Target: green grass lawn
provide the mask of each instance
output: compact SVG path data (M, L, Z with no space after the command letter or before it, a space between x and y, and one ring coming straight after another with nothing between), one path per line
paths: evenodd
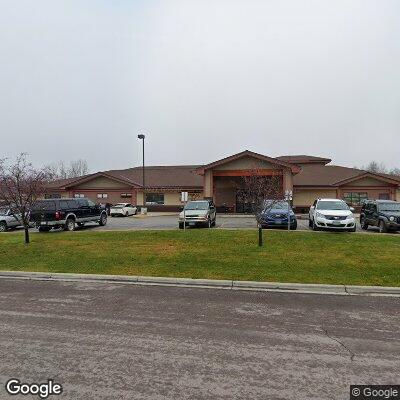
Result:
M31 245L25 246L21 233L0 234L0 270L111 274L245 280L313 283L400 286L400 236L388 235L367 235L361 234L264 231L265 245L261 249L257 245L257 230L235 230L195 229L197 230L179 231L65 232L31 235Z

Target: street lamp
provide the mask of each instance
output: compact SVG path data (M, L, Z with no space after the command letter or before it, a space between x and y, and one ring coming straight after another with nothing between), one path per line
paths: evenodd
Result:
M143 207L147 206L146 205L145 185L145 158L144 147L144 143L145 135L144 134L140 134L136 137L138 137L138 139L142 140L142 158L143 162L142 171L142 177L143 195Z

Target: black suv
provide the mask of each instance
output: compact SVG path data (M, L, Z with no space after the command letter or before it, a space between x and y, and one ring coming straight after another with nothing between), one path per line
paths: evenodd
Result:
M363 204L360 214L360 222L362 229L367 230L369 226L377 226L382 234L391 231L396 231L400 230L400 203L395 201L383 200L375 200L373 201L368 201Z
M73 231L78 226L82 226L87 222L97 222L101 227L107 224L107 214L104 206L98 205L87 199L67 199L50 199L37 201L30 212L30 221L35 223L36 227L42 232L47 232L52 228L56 229L61 227L68 231Z

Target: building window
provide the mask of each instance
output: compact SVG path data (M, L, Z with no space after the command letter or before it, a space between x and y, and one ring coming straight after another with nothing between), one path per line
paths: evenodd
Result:
M97 196L98 199L106 199L108 198L108 194L106 193L98 193Z
M379 193L379 199L382 200L390 200L390 194L388 193Z
M119 197L124 198L132 198L132 194L130 193L121 193L121 196Z
M197 192L189 192L188 194L188 198L190 201L194 201L199 200L202 198L201 193Z
M74 195L75 198L84 198L85 197L84 194L76 193Z
M164 204L164 194L160 193L146 193L146 204L151 205L159 204L162 205Z
M361 205L364 201L368 199L368 194L365 192L346 192L348 193L344 193L344 199L348 205Z
M61 198L61 194L57 193L47 193L49 194L45 194L45 199L57 199Z

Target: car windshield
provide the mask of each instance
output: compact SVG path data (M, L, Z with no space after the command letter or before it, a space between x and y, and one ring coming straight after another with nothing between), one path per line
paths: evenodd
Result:
M266 201L265 204L265 210L275 209L282 210L288 210L288 203L285 201Z
M126 205L121 203L119 203L115 205L114 204L113 208L122 208L126 207Z
M7 215L8 211L8 209L7 208L4 208L0 209L0 215L5 216Z
M380 204L379 207L379 211L395 211L400 212L400 203L388 203L386 204Z
M347 204L345 202L341 201L319 201L317 205L317 209L322 210L349 210L349 208Z
M187 210L207 210L209 206L208 202L193 201L189 201L186 205L184 209Z

